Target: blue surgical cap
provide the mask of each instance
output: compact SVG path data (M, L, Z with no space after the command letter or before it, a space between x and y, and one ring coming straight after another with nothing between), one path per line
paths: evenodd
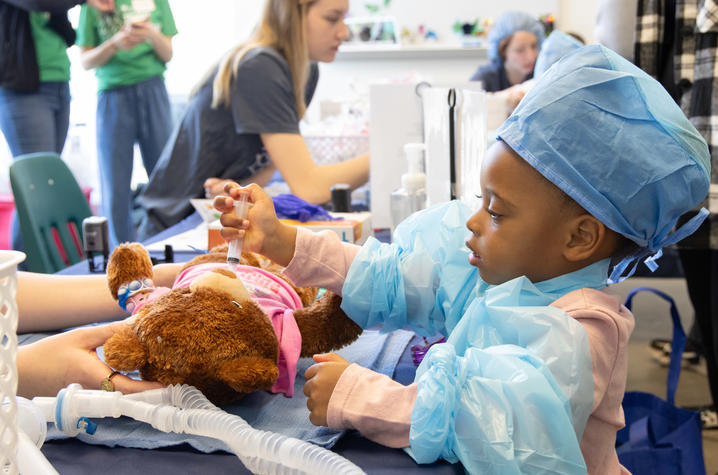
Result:
M545 35L543 25L536 19L527 13L515 11L511 11L503 14L496 20L487 36L488 48L488 56L490 60L502 61L498 54L498 46L502 39L519 31L524 31L535 34L540 48Z
M545 40L542 45L535 64L534 73L534 78L537 79L564 55L582 47L584 45L575 38L561 31L555 30Z
M707 144L662 86L648 75L613 51L599 45L591 45L579 49L563 57L539 79L512 114L497 131L497 136L544 176L608 227L636 243L641 249L614 267L610 280L617 281L631 262L636 263L627 275L632 274L638 261L650 255L645 264L654 271L662 247L673 244L694 231L709 213L705 209L671 234L679 216L694 208L706 197L710 182L710 160Z

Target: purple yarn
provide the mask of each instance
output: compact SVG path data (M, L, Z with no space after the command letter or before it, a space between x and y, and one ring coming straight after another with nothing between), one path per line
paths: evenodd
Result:
M311 204L293 194L281 194L272 197L277 215L280 219L290 219L297 220L301 222L314 221L326 221L339 219L341 218L333 218L325 209L320 206Z
M443 337L431 343L429 343L426 337L422 337L424 341L424 345L413 345L411 348L413 362L415 366L419 365L428 351L432 346L436 344L445 342L447 338Z

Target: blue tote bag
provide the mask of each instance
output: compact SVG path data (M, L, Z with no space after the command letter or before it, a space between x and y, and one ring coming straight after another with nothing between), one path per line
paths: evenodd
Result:
M665 400L651 394L640 392L627 392L622 402L627 425L617 433L616 449L620 463L635 475L705 475L705 469L702 446L701 423L699 413L676 407L674 403L676 390L680 374L682 354L686 343L686 337L681 324L677 308L672 298L659 290L647 287L637 287L628 294L625 304L630 311L633 297L637 292L650 291L669 302L673 328L672 350L667 381L667 396Z

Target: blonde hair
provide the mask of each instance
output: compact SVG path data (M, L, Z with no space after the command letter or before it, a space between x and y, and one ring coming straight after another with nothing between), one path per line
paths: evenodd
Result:
M260 21L250 38L245 42L238 45L225 54L216 67L217 71L212 87L212 108L228 107L230 103L230 88L240 63L247 53L258 47L270 47L278 51L287 61L291 73L298 118L302 118L306 110L305 97L305 85L308 77L310 64L305 31L305 22L308 9L317 0L266 0L264 11ZM214 72L213 66L191 92L192 97L207 82Z

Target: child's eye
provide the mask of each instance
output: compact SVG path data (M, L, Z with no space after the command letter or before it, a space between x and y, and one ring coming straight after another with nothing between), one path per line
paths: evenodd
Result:
M491 218L495 220L501 217L501 215L489 209L487 209L487 213L491 216Z

